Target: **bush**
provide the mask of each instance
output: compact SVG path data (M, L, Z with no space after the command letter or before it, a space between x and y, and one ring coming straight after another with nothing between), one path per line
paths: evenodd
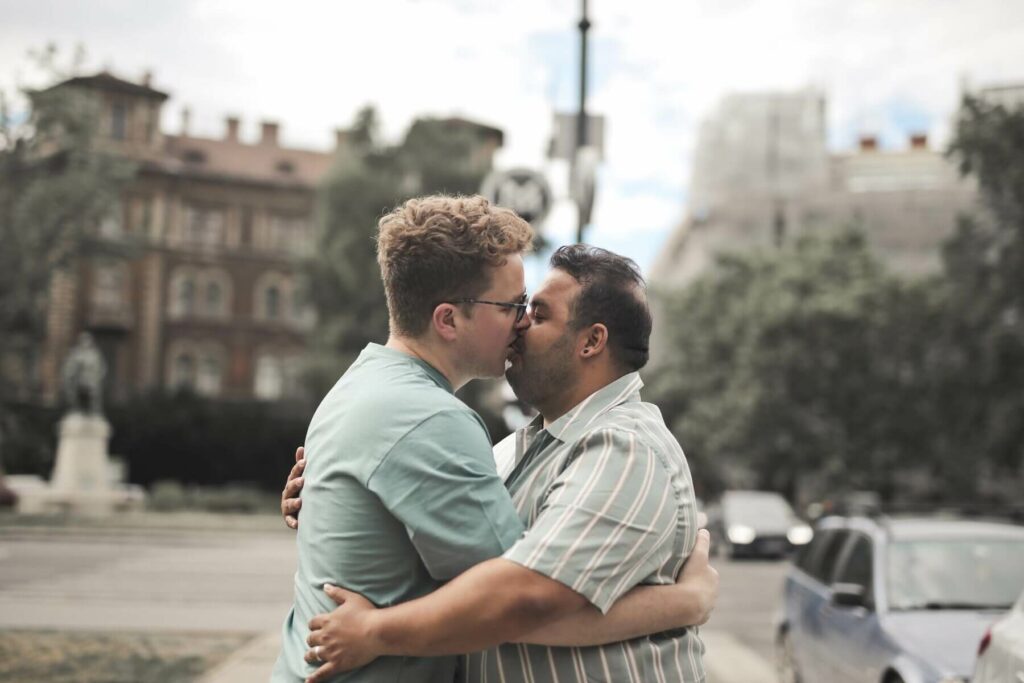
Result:
M307 409L255 402L237 403L212 402L184 392L173 396L155 395L112 410L109 418L114 428L110 451L126 459L130 482L148 486L160 481L174 481L187 485L216 486L234 485L279 492L292 463L295 448L303 443L309 416Z
M210 401L185 392L171 396L154 394L141 397L128 404L110 407L106 416L112 426L111 453L123 458L127 466L129 482L149 487L161 482L154 490L159 492L160 505L177 506L176 499L189 494L174 492L165 481L187 486L233 486L231 500L221 496L209 505L248 510L254 506L252 491L279 492L292 464L295 448L302 444L311 412L306 407L253 402L233 403ZM3 465L9 474L34 474L49 478L52 471L57 444L56 429L62 414L57 409L7 405L2 447Z

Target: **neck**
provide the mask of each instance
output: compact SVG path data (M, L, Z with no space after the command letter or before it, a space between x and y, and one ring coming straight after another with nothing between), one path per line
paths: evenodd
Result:
M535 406L543 419L543 425L545 429L552 423L562 417L588 397L620 378L625 374L606 365L598 366L584 367L581 371L576 382L565 390L545 401L543 406L539 405Z
M469 378L464 376L447 356L434 347L428 340L407 337L390 334L385 346L422 360L430 365L444 376L452 386L453 390L457 390L467 383Z

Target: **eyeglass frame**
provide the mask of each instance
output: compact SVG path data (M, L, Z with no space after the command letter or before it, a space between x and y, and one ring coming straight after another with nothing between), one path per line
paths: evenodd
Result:
M471 298L462 298L449 301L440 302L440 303L457 304L465 303L472 304L484 304L497 306L516 310L515 324L520 323L525 317L529 307L529 303L525 302L501 302Z

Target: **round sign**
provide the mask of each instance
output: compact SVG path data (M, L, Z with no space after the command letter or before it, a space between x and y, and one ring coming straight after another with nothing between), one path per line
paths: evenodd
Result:
M543 175L538 172L522 168L500 171L492 171L485 179L481 188L481 194L494 204L511 209L529 223L539 223L547 216L552 204L552 193L549 185Z

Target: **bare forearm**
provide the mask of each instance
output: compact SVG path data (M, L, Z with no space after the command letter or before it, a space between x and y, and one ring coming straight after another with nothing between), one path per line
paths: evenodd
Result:
M521 580L526 570L508 561L497 559L480 564L428 596L393 607L379 610L371 615L368 628L386 654L408 656L433 656L476 651L516 639L523 634L573 611L578 611L585 601L575 593L555 599L535 589L531 582Z
M703 599L689 586L673 585L659 586L637 586L615 603L607 614L602 615L599 610L591 605L523 635L517 642L555 646L593 646L622 641L698 623L703 615Z

